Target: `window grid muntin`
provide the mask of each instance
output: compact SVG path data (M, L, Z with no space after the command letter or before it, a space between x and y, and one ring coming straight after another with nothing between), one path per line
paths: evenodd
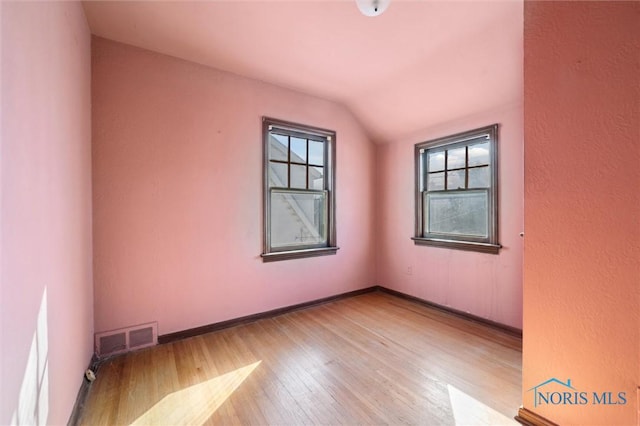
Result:
M478 144L478 141L490 142L490 135L478 137L465 141L448 145L444 145L447 148L441 149L443 145L432 148L421 150L421 155L423 158L422 164L426 171L424 174L424 181L420 190L430 192L439 191L441 190L428 190L428 177L437 173L444 173L444 191L459 190L461 189L448 189L448 172L465 170L465 185L464 190L472 189L469 186L469 169L490 167L491 155L491 151L489 154L489 163L469 166L469 147ZM465 147L465 161L463 167L457 167L449 168L449 151L460 148ZM444 169L430 170L429 167L428 155L440 152L444 152ZM491 142L488 147L491 149Z
M327 189L326 169L327 159L327 138L309 137L313 135L306 135L303 133L295 132L275 131L271 128L268 132L269 137L274 134L286 137L287 139L287 160L282 160L272 159L270 154L269 157L269 163L285 164L287 167L287 187L291 189L305 189L310 190L309 183L309 176L310 168L315 167L323 169L322 178L322 185L323 189ZM305 140L306 150L306 162L292 161L291 156L293 151L291 147L291 138L293 137ZM291 165L305 166L305 188L291 187ZM309 149L310 141L318 142L323 144L323 164L319 164L310 162ZM269 145L268 149L270 150L271 146Z

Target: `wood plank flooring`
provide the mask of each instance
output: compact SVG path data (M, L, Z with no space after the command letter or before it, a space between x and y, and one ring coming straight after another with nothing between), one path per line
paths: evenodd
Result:
M512 419L521 403L521 339L491 328L381 292L374 292L191 338L131 353L108 360L100 367L97 379L92 385L79 423L87 425L163 424L252 425L359 424L476 425L515 424Z

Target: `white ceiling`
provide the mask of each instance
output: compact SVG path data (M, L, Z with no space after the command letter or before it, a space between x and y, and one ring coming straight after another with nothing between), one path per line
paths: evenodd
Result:
M522 3L518 1L411 1L393 0L385 13L377 17L365 17L359 12L354 0L314 1L226 1L137 2L97 1L85 2L84 7L92 33L102 37L144 48L343 103L354 113L375 142L387 142L435 124L520 101L522 97Z

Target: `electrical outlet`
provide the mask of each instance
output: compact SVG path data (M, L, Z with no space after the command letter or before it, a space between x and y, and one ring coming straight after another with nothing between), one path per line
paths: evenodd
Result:
M407 266L406 273L408 275L412 275L412 266Z

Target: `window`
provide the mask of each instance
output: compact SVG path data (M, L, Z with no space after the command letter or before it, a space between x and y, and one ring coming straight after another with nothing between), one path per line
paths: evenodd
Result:
M497 147L498 125L494 125L422 143L415 145L416 189L416 226L414 242L419 245L427 245L483 252L497 254L501 246L498 242Z
M338 249L336 244L335 207L335 154L336 132L296 124L264 117L263 122L264 156L264 234L263 261L271 261L334 254Z

